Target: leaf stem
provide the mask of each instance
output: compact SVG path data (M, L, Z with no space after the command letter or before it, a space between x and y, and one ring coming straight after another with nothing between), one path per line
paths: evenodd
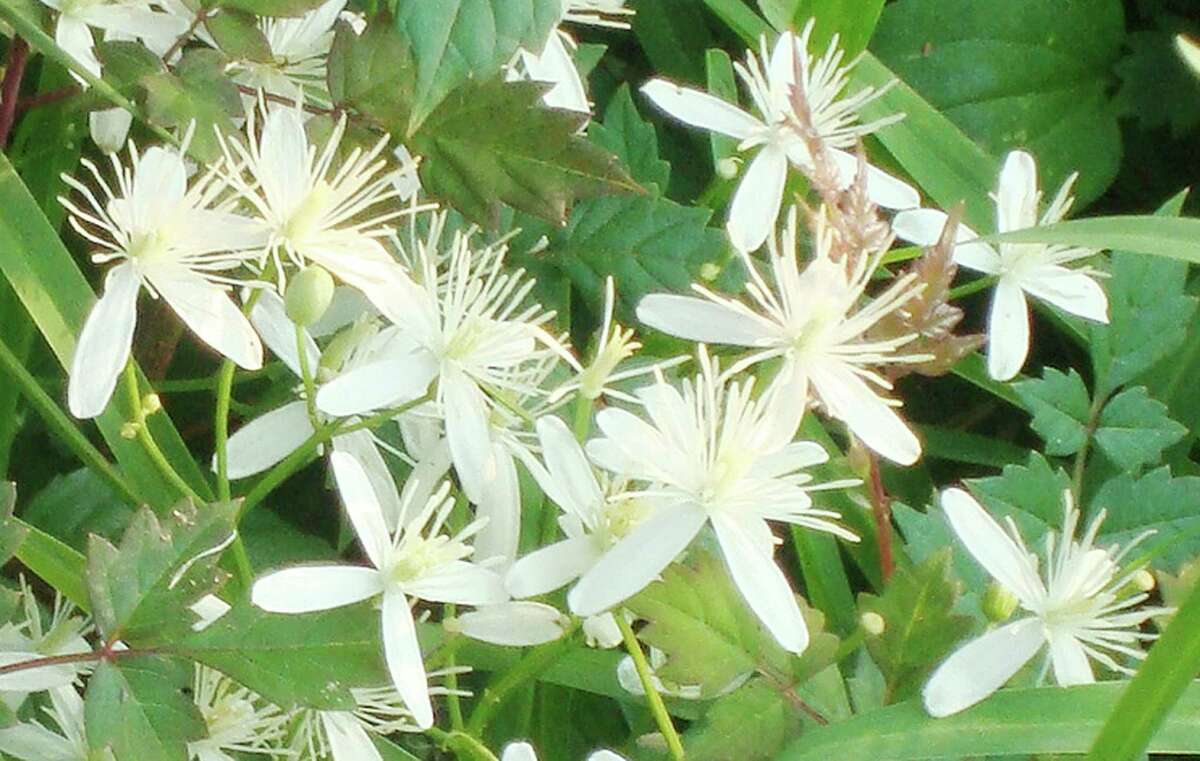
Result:
M893 533L891 521L891 501L883 485L879 459L875 453L868 450L870 469L870 478L869 489L872 506L872 512L876 528L877 542L879 550L879 560L881 579L885 584L890 579L895 567L893 551Z
M212 13L212 10L203 8L196 12L194 17L187 29L181 34L175 40L172 44L162 56L162 60L168 64L173 57L192 37L200 25L204 23Z
M1099 393L1097 388L1097 394L1090 407L1083 441L1075 457L1072 470L1071 493L1077 508L1081 508L1083 482L1088 454L1093 436L1099 423L1100 414L1107 400L1107 395Z
M445 667L448 671L445 677L445 681L447 690L446 701L452 729L456 732L460 732L464 730L465 725L460 696L458 694L459 683L458 674L454 669L457 664L455 649L448 649L446 653L446 663ZM452 604L445 604L444 608L443 621L453 618L456 613L456 606Z
M0 666L0 676L38 668L113 659L153 655L156 651L150 650L117 650L106 647L100 650L52 656L42 657Z
M626 649L631 657L647 699L652 714L665 739L671 756L674 761L682 761L684 754L682 744L661 696L655 687L650 667L630 624L620 610L613 614L622 635Z
M136 429L136 437L155 466L166 479L184 496L190 498L199 504L206 501L183 479L167 459L155 441L147 423L147 415L143 408L135 366L131 359L126 365L124 372L126 389L128 402L133 419L129 421Z

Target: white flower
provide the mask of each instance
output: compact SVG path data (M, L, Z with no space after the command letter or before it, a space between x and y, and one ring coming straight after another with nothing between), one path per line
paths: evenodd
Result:
M809 490L846 486L849 482L814 486L802 469L828 459L825 450L813 442L792 442L792 427L781 426L770 405L751 398L753 381L724 383L719 380L719 369L700 347L701 375L683 383L682 394L663 380L637 391L650 423L624 410L608 407L597 414L597 423L604 436L588 442L587 453L594 462L620 477L649 483L643 495L662 503L587 570L567 597L572 610L579 615L591 615L609 609L644 588L689 544L707 522L712 525L731 577L753 611L783 647L797 654L805 649L809 636L789 582L772 558L775 541L766 520L776 520L829 532L854 541L856 537L832 521L838 514L813 508Z
M920 442L895 411L892 402L881 397L877 389L891 389L891 382L870 368L893 362L924 361L925 355L898 355L897 350L914 339L914 335L879 341L864 337L871 327L919 293L912 274L899 279L861 309L857 307L885 251L855 257L854 262L833 261L830 256L833 231L819 218L814 238L814 259L801 271L796 243L796 215L793 209L777 247L772 239L769 252L772 284L765 279L749 255L741 257L750 277L747 286L751 304L719 295L699 285L692 286L703 298L663 294L647 295L638 306L638 319L654 328L690 340L744 346L754 351L729 369L730 374L767 359L783 358L783 367L772 389L780 405L778 413L794 433L803 413L810 388L830 415L844 422L867 446L890 460L906 465L915 462L920 453Z
M456 618L442 623L446 629L483 642L510 647L525 647L539 645L562 638L570 620L554 607L541 603L522 601L511 601L486 606L461 614Z
M960 265L998 278L989 316L987 363L990 377L1008 381L1021 370L1029 350L1030 328L1026 294L1039 298L1071 314L1100 322L1108 322L1106 295L1089 268L1069 269L1064 265L1096 255L1096 249L1042 243L1000 243L998 247L972 240L980 236L969 228L959 224L954 259ZM1005 160L995 196L999 234L1038 226L1041 197L1034 157L1022 151L1012 151ZM897 236L921 245L931 245L939 239L947 217L943 212L931 209L915 209L898 214L893 223ZM1070 176L1041 217L1040 225L1061 222L1074 200L1069 194L1077 175Z
M40 0L43 4L59 12L55 27L55 42L92 74L100 77L101 65L94 52L91 28L105 30L107 38L141 39L153 50L162 53L187 29L189 22L170 14L157 12L150 7L148 0Z
M1136 541L1122 550L1115 545L1104 549L1093 546L1104 512L1100 512L1080 540L1074 537L1080 514L1073 508L1070 492L1064 492L1065 514L1061 538L1051 532L1046 537L1044 577L1040 574L1038 558L1028 550L1010 519L1007 533L969 494L957 488L942 492L941 503L952 528L968 551L1003 588L1015 596L1027 615L990 631L960 648L938 667L922 691L926 708L933 716L947 716L975 704L1002 686L1044 647L1049 650L1048 665L1057 683L1064 686L1092 683L1095 679L1088 657L1113 670L1129 674L1133 671L1115 660L1113 654L1140 660L1145 655L1136 645L1155 636L1141 633L1137 628L1152 616L1168 612L1160 608L1133 609L1148 597L1131 583L1139 569L1121 569L1120 561Z
M343 114L320 153L309 142L299 107L269 106L264 101L247 119L248 148L235 140L221 140L230 165L244 165L249 177L238 171L230 177L230 183L250 205L269 232L267 251L274 259L282 279L285 259L299 268L315 262L346 283L359 289L379 307L394 296L388 287L400 269L381 242L393 232L385 223L420 208L378 208L396 197L391 174L384 171L388 162L380 156L389 141L385 135L367 152L356 146L340 163L336 157L347 123ZM266 114L258 137L256 123L260 110Z
M492 571L465 561L474 551L467 542L481 527L477 520L452 537L440 533L453 504L446 484L418 513L401 515L399 531L389 533L377 496L362 466L350 455L334 451L330 460L348 516L372 566L326 565L299 566L274 572L259 579L252 589L252 602L261 608L278 613L299 613L334 608L382 596L381 628L387 665L394 685L420 728L432 727L433 715L422 657L409 598L466 605L484 605L508 600L500 577Z
M765 36L761 43L761 61L750 52L745 65L737 65L737 71L748 90L759 114L758 118L713 95L656 78L641 89L662 110L682 122L738 139L740 151L758 150L745 173L731 203L727 227L732 242L740 251L756 251L773 231L782 203L789 162L805 172L814 166L806 142L796 128L797 120L792 102L797 62L801 70L803 93L811 114L811 120L837 166L843 186L849 186L857 175L858 159L851 151L860 138L901 118L902 114L858 125L858 110L885 92L868 87L843 98L853 63L840 67L842 56L835 36L825 54L816 61L807 51L811 20L799 37L789 32L782 34L769 55ZM886 208L901 209L918 206L920 197L912 187L868 164L867 169L867 192L873 202Z
M83 700L73 686L64 686L49 690L51 706L44 710L60 731L54 732L36 722L23 722L0 730L0 751L21 761L90 761L93 757L86 738Z
M54 656L86 653L92 650L85 637L91 629L91 623L85 618L78 616L76 607L56 592L49 624L45 624L39 603L22 575L19 579L23 618L0 626L0 661L7 664ZM85 663L57 665L19 671L0 677L0 698L14 711L20 707L29 693L73 684L79 675L90 672L92 665Z
M78 418L92 418L102 413L129 357L136 320L136 302L143 285L156 297L161 297L200 339L247 370L262 367L262 346L250 323L226 293L235 280L225 273L242 266L266 238L256 224L232 212L230 202L218 202L226 188L213 170L189 185L184 160L176 150L154 146L141 155L131 142L129 150L131 167L125 169L116 155L110 156L117 179L115 192L91 161L83 161L104 193L103 201L81 182L64 175L63 179L89 202L87 211L62 198L58 199L71 213L71 225L84 237L102 249L91 257L94 262L120 261L107 273L104 294L90 313L80 335L71 364L68 401L71 412Z
M539 761L536 752L531 744L524 742L515 742L507 745L503 750L500 761ZM588 755L587 761L626 761L623 757L609 750L601 749Z
M326 64L334 36L334 26L346 4L346 0L329 0L314 9L296 18L280 17L260 17L258 24L269 46L272 60L266 62L254 61L238 61L231 65L232 78L239 84L296 102L308 101L325 107L330 102L326 82ZM249 99L248 110L254 108L254 101Z
M208 737L188 744L189 758L199 761L234 761L241 753L271 755L277 754L285 736L291 715L220 673L207 667L197 666L193 682L193 699L207 726Z

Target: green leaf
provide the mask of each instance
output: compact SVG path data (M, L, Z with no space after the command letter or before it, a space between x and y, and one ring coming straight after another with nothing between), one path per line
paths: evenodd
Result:
M25 541L29 533L27 527L15 519L13 514L17 495L16 486L12 483L0 482L0 564L5 563L14 555Z
M129 41L103 41L95 44L95 52L104 69L105 79L120 92L131 98L137 94L137 89L143 78L164 72L164 66L160 58L142 44ZM100 96L96 95L88 98L101 108L109 108L112 104Z
M396 128L402 127L409 119L415 84L414 65L411 51L406 41L386 18L378 17L367 24L366 30L359 36L347 22L338 22L328 60L327 75L329 90L334 103Z
M45 532L15 519L28 533L16 552L17 559L40 578L86 612L90 612L91 605L85 580L86 560L84 556Z
M31 499L21 514L25 520L79 550L86 550L89 535L94 534L107 538L118 538L134 516L136 509L120 499L108 483L90 469L80 469L65 475L57 476Z
M1026 465L1006 465L999 476L966 480L967 487L994 513L1007 514L1017 511L1035 518L1041 523L1039 533L1047 526L1059 526L1063 516L1062 493L1070 487L1070 478L1062 468L1053 468L1041 454L1034 451L1029 453ZM1018 518L1018 526L1024 529L1032 525ZM1026 540L1031 543L1036 537L1027 535Z
M1017 0L1006 4L1005 13L997 13L989 0L964 0L948 6L940 0L902 0L887 5L871 45L874 53L987 151L998 156L1014 148L1025 148L1038 156L1043 188L1057 188L1073 171L1080 171L1077 195L1081 205L1097 198L1115 177L1121 156L1121 140L1115 114L1108 101L1111 68L1119 55L1125 32L1121 0L1098 0L1086 4Z
M440 0L436 2L406 2L397 7L396 27L407 40L417 65L417 79L409 133L421 125L447 97L471 80L484 82L495 78L520 47L539 52L560 19L563 7L560 0ZM491 123L487 121L476 121L468 125L472 130Z
M983 239L992 242L1031 243L1049 243L1158 256L1200 264L1200 219L1146 215L1126 215L1068 220L1054 224L989 236Z
M1169 467L1161 467L1137 477L1127 473L1116 476L1103 484L1091 500L1088 513L1094 516L1104 509L1108 514L1100 532L1106 541L1129 542L1148 530L1156 532L1134 553L1151 552L1162 547L1162 552L1155 557L1156 564L1168 567L1178 567L1200 554L1200 476L1173 477Z
M1046 443L1045 454L1061 456L1074 454L1082 448L1088 437L1087 427L1090 417L1091 402L1088 391L1080 375L1073 368L1066 374L1047 366L1042 379L1031 379L1013 384L1014 389L1033 417L1031 425Z
M850 58L862 51L871 37L879 20L885 0L758 0L758 4L766 18L779 30L792 29L798 31L811 19L816 20L809 48L816 51L824 51L835 34L839 37L839 45Z
M298 704L321 709L344 710L355 706L349 688L376 686L389 682L383 659L378 611L368 603L315 613L288 615L267 613L244 601L236 605L225 615L201 631L188 633L170 646L172 651L216 669L255 691L271 702L286 707Z
M238 504L230 503L196 506L186 501L177 505L166 519L161 520L149 509L140 510L126 530L118 548L93 534L88 547L88 582L93 615L101 632L110 640L120 638L134 645L146 645L169 641L180 632L189 630L197 618L186 608L211 591L225 578L216 566L220 552L233 538Z
M658 143L656 133L652 125L641 117L634 102L630 89L626 83L613 95L605 111L603 122L593 122L588 129L588 137L600 147L620 159L632 178L656 196L666 191L670 177L671 166L659 157Z
M220 7L250 12L261 16L276 17L298 17L321 6L326 0L219 0L214 4Z
M944 658L972 628L972 619L952 612L958 596L958 585L950 573L952 552L946 548L912 568L898 567L881 595L859 594L859 605L864 612L874 612L884 619L887 626L881 635L867 637L867 649L886 678L888 703L914 696L931 669Z
M1114 67L1121 84L1113 100L1114 107L1120 115L1136 119L1141 130L1148 131L1169 125L1173 137L1181 138L1200 122L1200 81L1184 63L1178 54L1173 41L1173 33L1161 30L1129 32L1125 43L1129 52Z
M1124 469L1136 471L1145 466L1160 462L1165 448L1180 440L1188 431L1182 426L1168 417L1166 406L1149 396L1145 387L1140 386L1124 390L1109 401L1101 413L1095 437L1098 448L1113 462Z
M926 759L1069 753L1082 753L1092 744L1106 715L1114 708L1124 684L1113 682L1076 687L1003 690L974 708L946 718L931 718L916 700L860 715L844 722L809 730L777 757L776 761L878 761L907 761ZM1200 684L1188 687L1183 698L1169 714L1161 705L1152 706L1164 725L1149 746L1150 751L1169 753L1192 753L1200 751ZM1128 759L1137 757L1137 751L1103 758ZM1122 738L1120 733L1107 736L1111 746Z
M274 56L269 42L259 25L257 16L253 13L232 8L226 8L208 16L203 24L221 51L230 59L264 63L273 63Z
M189 758L187 743L207 736L207 727L191 696L193 667L185 661L158 656L141 656L114 661L102 661L89 680L84 709L88 745L94 751L111 750L116 761L185 761Z
M225 59L219 52L211 50L189 50L175 67L173 73L160 73L145 77L140 81L147 92L146 109L149 120L162 127L186 129L195 124L190 153L201 159L214 160L221 155L215 131L233 132L232 117L242 115L242 101L236 86L225 73Z
M716 700L698 725L686 733L683 738L687 758L693 761L722 761L735 758L741 761L758 761L773 757L789 739L799 732L803 723L800 710L786 699L774 685L764 678L756 677L737 690Z
M493 223L499 202L552 221L562 221L574 199L610 193L641 191L615 158L577 133L585 118L580 114L543 107L540 101L545 85L524 82L508 83L498 80L462 87L439 106L410 141L410 150L423 157L419 171L423 186L432 197L447 202L472 220L484 224ZM413 4L421 8L432 4Z
M658 0L650 3L640 3L632 22L632 31L646 54L653 68L659 75L682 81L701 82L704 77L704 70L700 63L707 48L713 46L714 40L702 10L694 0Z

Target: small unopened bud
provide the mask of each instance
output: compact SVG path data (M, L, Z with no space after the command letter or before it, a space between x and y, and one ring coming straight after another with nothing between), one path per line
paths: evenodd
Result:
M161 399L157 394L149 393L144 396L141 401L142 408L144 415L149 416L161 411L162 407Z
M886 620L880 615L872 611L869 611L862 614L860 618L860 625L864 631L870 636L879 636L886 631Z
M456 616L443 619L442 624L443 628L448 634L455 635L462 634L463 630L461 621Z
M141 428L141 423L130 421L123 424L120 429L120 436L125 439L130 440L137 438Z
M702 265L699 271L701 279L712 282L721 274L721 267L713 262L709 262Z
M1011 592L999 584L993 583L988 588L983 598L982 607L985 616L993 623L1000 623L1009 619L1019 604L1017 597Z
M285 310L288 318L301 327L306 327L318 321L325 313L329 307L334 295L335 283L329 272L318 266L313 265L306 268L292 278L285 292Z
M727 157L716 162L716 173L722 178L728 180L735 178L738 173L738 163L733 157Z
M1153 574L1143 568L1134 573L1131 580L1138 590L1142 592L1148 592L1154 589L1156 585L1156 580Z

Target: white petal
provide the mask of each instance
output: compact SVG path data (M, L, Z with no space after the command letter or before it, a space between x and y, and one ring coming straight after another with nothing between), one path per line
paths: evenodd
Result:
M536 427L548 471L554 485L551 489L561 495L555 501L566 511L574 514L582 520L589 521L594 518L594 513L603 500L603 495L592 468L574 435L562 420L546 414L537 420Z
M187 192L187 168L180 154L172 149L155 146L146 150L141 156L135 168L130 199L130 208L135 228L144 231L156 229L170 219Z
M329 744L330 755L334 761L383 761L380 753L355 715L348 711L320 711L319 715Z
M395 481L375 441L373 434L368 430L358 430L335 437L332 442L335 450L348 454L354 458L362 468L370 482L378 502L387 527L396 527L400 517L402 503Z
M771 332L771 325L753 315L734 310L706 299L672 294L652 294L644 297L637 306L637 317L643 324L674 336L694 341L752 347L760 344Z
M250 320L266 345L294 374L298 379L302 374L299 360L298 344L295 324L287 317L283 300L273 291L263 290L250 313ZM313 339L305 332L304 344L310 370L315 372L320 360L320 351Z
M245 478L268 470L302 445L314 432L305 401L295 401L266 413L239 428L229 439L227 445L228 477L235 480Z
M584 85L570 53L564 44L563 32L551 33L541 54L536 56L522 50L522 61L530 79L550 83L555 85L542 97L547 106L590 114L591 110Z
M198 619L192 626L192 631L202 631L210 626L231 610L231 606L223 600L212 594L207 594L188 608L197 615Z
M309 170L308 145L299 108L275 105L270 107L262 128L260 162L260 170L255 174L262 184L265 196L273 212L281 218L289 218L303 198L309 185L307 178Z
M606 749L601 749L588 756L587 761L627 761L623 757L613 752Z
M534 749L529 743L522 742L511 743L504 748L500 761L538 761L536 753Z
M69 740L39 724L30 722L17 724L0 730L0 751L21 761L68 761L78 757L77 752Z
M716 514L711 519L728 569L735 584L754 613L784 649L797 654L802 653L809 643L809 635L795 596L788 581L769 554L765 554L742 526L731 516ZM757 522L760 531L764 521L752 519Z
M94 143L105 153L114 153L118 151L124 146L130 129L132 125L132 114L123 108L117 107L89 112L89 132Z
M533 602L506 602L482 607L476 610L461 614L458 618L458 630L472 639L508 647L524 647L535 646L559 639L564 634L562 613L552 606Z
M58 19L55 29L55 41L60 47L78 61L86 69L97 77L101 76L101 65L93 51L94 40L90 28L71 14L61 14Z
M0 690L7 691L35 692L68 686L75 680L77 673L72 663L31 668L0 675ZM0 667L41 659L44 655L32 652L9 651L0 653Z
M477 506L476 516L488 520L474 539L475 557L479 560L502 559L502 567L507 567L515 558L520 538L521 502L518 477L513 457L499 442L492 445L496 469L495 476L487 485Z
M1061 686L1068 686L1094 683L1095 678L1086 653L1080 642L1068 632L1053 632L1049 640L1051 661L1056 682Z
M1024 602L1028 603L1041 597L1042 586L1034 561L970 494L960 489L950 488L941 493L941 505L951 526L965 547L993 578Z
M482 393L472 380L459 371L452 370L443 373L440 380L445 420L446 434L454 464L465 494L472 503L479 504L484 497L484 491L496 476L497 467L490 439L487 405Z
M892 406L886 404L864 380L841 363L825 362L811 368L811 382L831 415L845 422L850 429L865 445L885 458L902 465L911 465L920 457L921 443Z
M375 569L345 565L310 565L288 568L261 576L253 585L251 598L254 605L270 612L281 613L300 613L331 609L362 601L382 592L381 576Z
M920 195L914 187L868 163L866 166L867 196L875 204L883 208L901 210L917 208L920 204ZM858 160L856 155L837 149L830 149L829 152L838 168L840 180L846 188L855 181L858 169Z
M1014 150L1008 154L1000 174L999 185L996 197L998 231L1002 233L1036 226L1037 222L1038 185L1036 164L1032 156L1024 151Z
M926 708L934 717L944 717L961 711L979 702L1001 687L1036 654L1044 641L1040 622L1035 617L1014 622L988 632L957 650L938 667L924 687L923 699Z
M517 560L508 571L505 581L508 592L515 598L533 597L558 589L582 575L599 557L591 537L583 536L567 539L541 548Z
M361 464L350 454L343 451L334 451L329 457L338 490L348 517L360 542L372 563L381 571L386 567L391 546L391 540L380 504L373 486Z
M1028 353L1030 332L1028 308L1024 294L1017 282L1009 277L1001 277L995 289L989 314L988 327L987 365L989 374L994 379L1004 381L1014 378L1023 366Z
M893 219L893 231L902 239L921 246L932 246L940 239L947 217L943 212L933 209L912 209L899 212ZM981 242L967 243L979 237L975 231L960 223L956 232L955 263L973 270L989 274L998 273L1002 264L999 255L990 245Z
M1044 265L1021 275L1020 285L1027 292L1071 314L1104 323L1108 323L1108 302L1104 290L1096 280L1082 272L1055 265Z
M580 580L567 596L571 611L580 616L594 615L611 608L640 591L657 577L664 568L687 546L700 530L707 518L704 512L690 503L663 509L640 525L611 548Z
M136 302L141 283L131 264L121 264L111 270L106 277L104 294L90 312L81 332L72 360L68 390L68 406L75 417L83 419L95 418L103 412L115 388L119 377L129 358L136 319Z
M751 162L733 196L726 227L731 241L740 252L751 252L757 250L773 232L781 208L788 167L787 154L782 150L767 143Z
M378 360L349 371L323 385L317 393L317 405L324 413L337 417L344 417L376 410L383 410L419 398L425 393L437 370L435 363L429 353L421 352L401 358Z
M182 320L201 340L245 369L256 370L262 368L263 352L261 341L249 321L225 291L188 269L173 266L155 268L146 275L154 287Z
M491 569L463 561L452 561L438 566L417 579L403 584L405 592L413 596L427 601L471 605L485 605L508 601L508 595L504 587L503 577Z
M829 461L829 455L825 448L815 442L809 441L801 441L789 444L781 449L761 457L755 463L751 471L752 475L757 478L774 478L787 475L801 469Z
M384 596L382 608L382 631L386 660L393 684L401 696L419 728L426 729L433 725L433 713L422 656L409 604L404 595L397 592L390 592Z
M673 117L689 125L717 132L741 140L763 127L761 122L735 106L710 94L689 88L681 87L665 80L655 79L642 86L641 92L661 109Z

